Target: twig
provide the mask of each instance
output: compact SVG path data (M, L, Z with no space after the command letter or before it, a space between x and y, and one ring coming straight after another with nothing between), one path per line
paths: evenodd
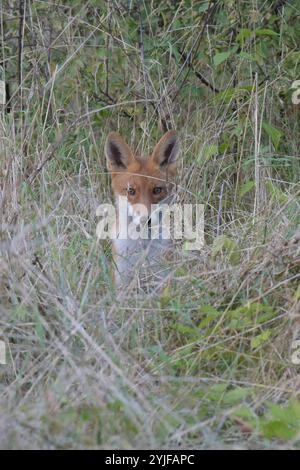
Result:
M223 197L224 183L223 181L221 188L221 190L219 198L219 204L217 218L217 236L221 235L220 234L220 232L222 221L222 209Z
M101 94L102 95L108 99L110 103L115 104L117 104L117 100L108 93L100 88L101 87L98 87ZM133 119L133 116L129 114L126 110L123 110L121 113L123 116L131 120ZM94 98L101 101L105 104L109 104L108 102L104 100L94 92L93 93Z
M147 103L150 96L151 94L149 90L149 80L148 71L146 67L145 60L144 36L144 28L140 4L138 2L138 11L140 28L140 45L139 43L140 48L141 62L143 76L145 91L145 96ZM146 114L148 111L148 106L146 106ZM146 121L148 121L148 118L146 118Z
M201 73L194 69L194 67L190 61L187 61L187 55L181 50L179 50L179 52L184 60L184 61L188 67L190 67L193 72L198 79L205 85L211 89L214 93L219 93L220 91L220 90L209 82Z
M111 38L111 20L112 14L110 10L109 11L108 24L108 33L106 39L106 51L105 64L106 80L105 89L105 93L108 97L109 93L109 54ZM109 9L110 3L108 0L107 4L108 8Z
M206 27L213 14L214 14L217 8L217 2L211 6L206 13L202 27L191 49L187 55L185 60L177 76L177 80L188 63L191 65L188 68L187 72L182 81L174 97L173 98L173 102L180 92L186 82L192 67L194 59L196 56L200 46L201 40L203 36Z

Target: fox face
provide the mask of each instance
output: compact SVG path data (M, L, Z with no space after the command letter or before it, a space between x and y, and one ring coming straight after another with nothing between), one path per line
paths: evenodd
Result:
M177 166L177 159L179 152L179 141L175 131L168 131L160 140L155 147L153 153L147 157L134 154L126 143L118 133L113 132L108 135L105 148L108 165L112 178L112 187L116 196L126 196L128 207L128 214L132 217L132 221L137 225L146 223L151 224L151 221L154 217L153 208L167 197L170 192L172 185L172 180L176 174Z

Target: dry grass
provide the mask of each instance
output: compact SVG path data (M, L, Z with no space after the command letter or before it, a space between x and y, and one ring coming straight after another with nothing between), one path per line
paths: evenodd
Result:
M263 132L263 120L275 121L279 107L276 87L285 84L285 71L279 65L272 78L259 87L255 77L239 63L233 81L250 86L245 97L219 98L190 71L184 87L185 66L175 61L167 48L161 59L147 59L147 41L141 48L128 33L134 26L124 23L128 17L121 2L112 2L108 10L95 7L93 2L72 7L27 4L27 16L23 23L9 1L1 3L2 56L11 86L11 112L1 108L0 171L0 328L8 350L8 365L0 367L0 446L6 448L263 448L300 447L299 366L291 364L292 345L299 328L299 159L296 132L297 110L291 116L289 104L282 110L281 127L285 139L281 154ZM117 129L141 151L148 151L162 131L161 126L177 127L181 136L183 164L178 190L182 201L205 203L206 244L202 252L181 252L173 271L174 283L159 296L138 298L128 291L119 302L112 283L110 245L96 240L96 209L100 202L112 200L103 149L107 132ZM193 49L203 16L188 16L191 9L182 12L178 6L177 17L184 16L189 24L179 40L173 37L173 22L162 25L159 38L175 45L185 43L186 53ZM233 86L229 73L220 74L205 68L210 83L223 91ZM145 35L154 41L151 19L159 7L153 5L144 18ZM213 26L202 40L209 45L215 34ZM19 32L23 28L22 43L15 42L13 27ZM192 93L200 87L198 98Z

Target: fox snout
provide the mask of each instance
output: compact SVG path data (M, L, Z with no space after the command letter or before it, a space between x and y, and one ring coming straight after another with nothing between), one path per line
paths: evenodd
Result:
M164 207L159 204L153 204L149 207L146 205L138 203L140 204L128 205L128 215L132 218L132 222L137 226L141 226L146 227L144 226L153 227L158 226L161 222L162 215Z

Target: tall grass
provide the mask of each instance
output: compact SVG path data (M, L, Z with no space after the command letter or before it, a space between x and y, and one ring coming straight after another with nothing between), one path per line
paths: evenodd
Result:
M239 3L187 1L161 2L5 2L0 5L1 41L1 80L9 85L6 106L1 105L0 138L0 332L7 349L7 366L0 365L0 446L4 448L299 448L300 431L299 366L292 360L299 329L299 109L291 100L291 82L297 78L297 2L270 8L249 4L242 12ZM103 148L107 132L118 129L126 140L141 153L148 153L166 128L177 128L182 142L182 166L176 187L182 201L205 204L205 247L199 253L180 250L172 268L172 284L160 294L138 297L128 290L119 301L112 280L110 244L96 239L96 206L112 199Z

